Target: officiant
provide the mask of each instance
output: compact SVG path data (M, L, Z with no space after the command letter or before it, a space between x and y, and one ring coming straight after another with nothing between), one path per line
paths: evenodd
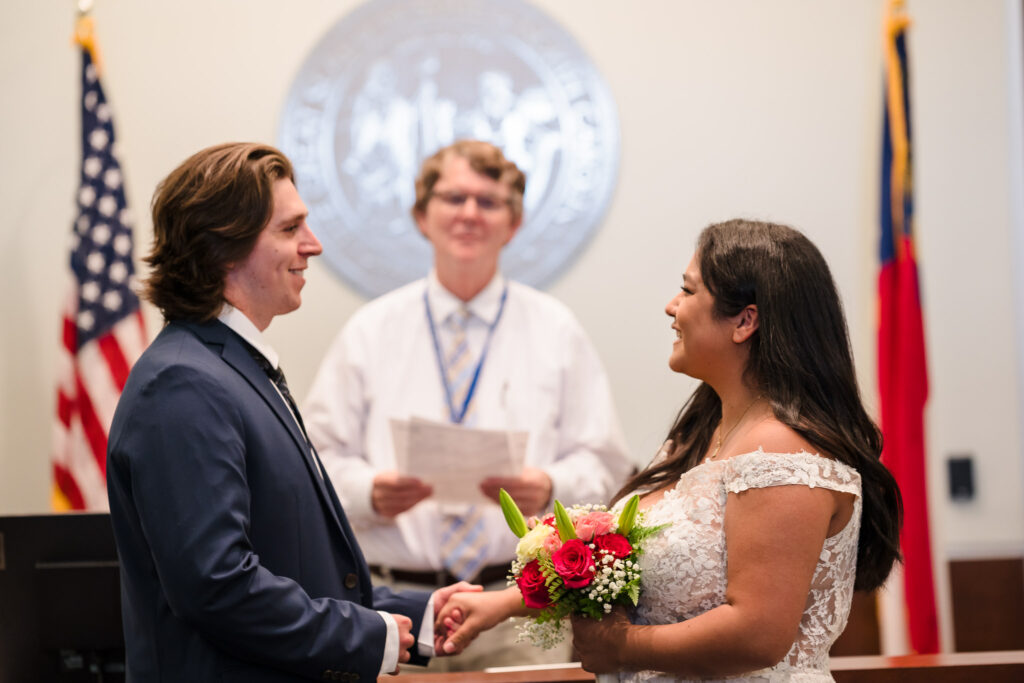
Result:
M528 516L544 514L555 497L565 503L607 501L630 471L605 371L589 338L571 312L553 297L505 277L499 266L500 253L522 225L526 175L493 144L465 139L442 149L424 161L416 180L412 218L433 249L433 265L428 275L365 304L347 321L324 357L304 407L309 433L348 513L372 571L395 586L428 589L459 579L503 586L516 543L497 505L499 487L507 489ZM465 428L527 432L524 466L515 476L486 476L476 484L486 503L454 505L437 501L448 496L398 468L390 421L412 418L446 421ZM512 646L515 633L507 627L484 634L460 657L431 663L431 668L470 670L497 665L567 661L569 650L548 651ZM409 458L416 458L416 443L409 443Z

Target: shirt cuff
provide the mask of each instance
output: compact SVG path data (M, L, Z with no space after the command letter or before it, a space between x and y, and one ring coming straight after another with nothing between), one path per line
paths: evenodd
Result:
M429 657L435 656L434 643L434 597L432 594L426 606L417 640L417 651L420 656Z
M383 611L377 611L384 621L386 626L386 639L382 662L379 675L389 674L395 671L398 665L399 649L400 644L399 639L398 627L392 615Z
M373 519L378 517L372 505L373 480L376 474L375 470L363 467L358 468L348 466L347 459L342 459L338 464L337 471L328 471L341 499L344 510L350 521L354 519ZM339 476L338 471L344 471L344 476Z

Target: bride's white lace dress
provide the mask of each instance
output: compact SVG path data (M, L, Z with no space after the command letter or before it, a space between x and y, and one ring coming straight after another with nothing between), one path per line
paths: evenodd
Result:
M727 551L723 525L728 494L749 489L783 485L820 487L856 495L854 513L844 529L824 541L796 641L782 661L774 667L723 680L729 681L815 683L833 680L828 667L828 649L846 626L852 600L861 512L861 477L852 467L807 452L780 454L757 451L719 461L709 461L683 474L675 487L646 511L644 525L671 525L647 540L642 558L642 591L639 604L632 616L634 623L655 624L675 623L694 617L724 603L726 584ZM620 681L636 682L675 681L682 680L652 671L620 673Z

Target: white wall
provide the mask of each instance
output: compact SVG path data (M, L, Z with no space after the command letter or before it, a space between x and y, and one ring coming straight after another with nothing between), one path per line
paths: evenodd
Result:
M665 367L671 336L662 308L676 288L698 230L710 221L740 215L785 221L807 231L829 258L845 301L865 396L873 407L877 176L881 105L881 0L674 1L534 0L573 34L605 75L618 102L622 131L621 178L604 226L574 266L549 290L575 310L607 363L630 446L638 463L651 455L691 385ZM931 379L928 441L936 564L948 556L1018 554L1024 547L1024 478L1021 455L1017 303L1013 257L1021 217L1012 210L1022 189L1011 184L1011 166L1019 163L1019 119L1010 119L1010 75L1021 76L1006 22L1020 19L1010 0L910 0L911 48L919 241ZM78 55L69 43L75 3L8 0L0 39L0 207L0 262L6 285L0 352L0 513L45 511L48 506L48 458L60 311L78 159ZM137 216L137 257L149 248L148 202L155 184L185 157L207 144L242 139L272 141L289 81L319 36L356 1L316 0L286 4L269 0L97 0L95 13L105 65L104 86L113 109L131 207ZM361 301L321 264L313 264L301 311L276 321L270 330L297 394L302 396L333 333ZM954 505L946 497L945 458L961 451L976 455L978 500ZM153 332L159 321L147 308Z

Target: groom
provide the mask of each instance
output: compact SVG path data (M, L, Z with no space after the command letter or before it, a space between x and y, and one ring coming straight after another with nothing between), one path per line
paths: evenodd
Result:
M132 370L113 418L108 449L107 474L111 516L120 559L128 677L131 681L371 681L407 662L422 662L433 653L433 618L453 592L476 588L462 582L432 592L397 592L372 586L369 571L330 481L307 438L303 422L278 365L278 355L262 334L273 318L299 308L308 260L322 250L306 221L307 211L295 188L291 163L274 148L257 144L230 143L199 151L171 173L158 188L153 203L154 240L145 295L160 309L167 324Z

